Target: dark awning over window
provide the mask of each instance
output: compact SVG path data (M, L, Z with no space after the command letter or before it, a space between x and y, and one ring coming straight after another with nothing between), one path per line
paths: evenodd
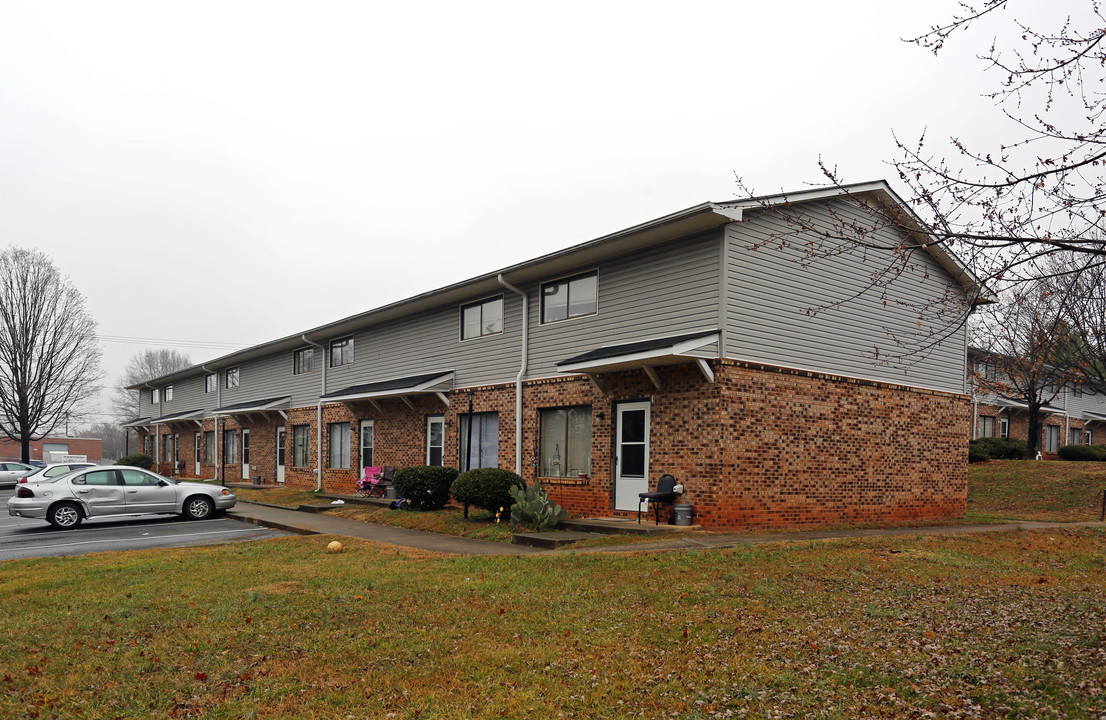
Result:
M147 418L137 418L120 424L120 426L126 428L143 428L151 424L151 418L145 417Z
M245 415L270 411L275 412L286 410L290 407L291 396L286 396L277 398L257 400L241 403L216 409L211 412L215 415Z
M627 370L644 369L650 374L652 367L685 363L698 363L709 380L714 380L705 359L720 355L717 345L721 334L716 330L706 331L603 347L557 362L559 372L595 374Z
M452 389L454 381L454 371L449 371L432 373L352 386L323 395L321 400L333 402L344 402L419 394L441 394L444 398L444 393Z
M1004 396L999 396L993 404L1013 410L1028 410L1028 406L1025 402ZM1054 414L1062 414L1066 411L1062 408L1046 404L1043 404L1040 408L1040 412Z
M191 422L198 422L204 418L204 410L193 410L190 411L172 414L156 418L149 419L146 424L148 425L167 424Z

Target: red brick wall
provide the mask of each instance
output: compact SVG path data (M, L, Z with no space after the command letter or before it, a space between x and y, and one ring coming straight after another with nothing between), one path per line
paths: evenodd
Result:
M102 440L95 438L49 437L30 442L30 459L46 462L42 452L43 444L64 443L68 445L68 453L86 455L89 462L99 463L102 458ZM9 459L19 461L21 454L21 447L19 443L3 437L0 441L0 458Z
M875 522L963 516L966 509L966 447L963 440L972 413L968 397L830 376L723 361L718 366L718 386L723 398L722 428L723 482L709 483L706 492L693 489L692 501L702 524L717 527L782 527L839 523Z
M976 434L982 431L982 424L978 419L987 416L995 418L995 437L1000 436L1000 419L1006 417L1009 421L1009 438L1028 441L1029 425L1029 415L1026 411L999 407L980 403L976 409ZM1069 429L1074 428L1083 432L1085 428L1085 420L1051 414L1043 418L1041 424L1041 434L1038 445L1044 459L1055 460L1060 459L1058 454L1044 451L1047 436L1044 428L1048 426L1060 427L1060 446L1069 444ZM972 427L969 422L969 440L973 435Z
M717 381L709 384L694 364L658 368L659 388L641 370L607 374L599 378L602 390L581 376L530 381L524 387L522 475L529 482L540 481L554 499L576 517L633 515L613 510L615 413L619 402L650 401L650 489L662 473L671 473L686 486L685 500L695 506L695 523L713 527L781 527L963 516L966 505L966 434L970 433L971 404L964 396L727 361L712 361ZM413 408L398 398L323 406L322 487L331 492L353 493L360 466L360 420L374 420L374 464L400 467L425 464L427 416L445 416L444 464L458 467L460 418L468 411L468 389L450 392L448 409L435 395L410 397ZM287 420L254 421L251 427L251 463L267 483L275 478L275 426L286 425L286 486L315 489L319 431L315 406L289 410ZM590 405L592 425L591 471L588 478L540 478L540 409ZM499 467L515 469L515 386L511 384L472 388L473 411L499 413ZM328 423L351 423L350 469L326 468L329 452ZM310 466L293 467L293 427L302 424L311 427ZM192 430L182 434L182 457L189 473L192 469ZM242 475L240 465L224 467L224 478L234 481ZM218 430L238 427L238 421L223 419Z

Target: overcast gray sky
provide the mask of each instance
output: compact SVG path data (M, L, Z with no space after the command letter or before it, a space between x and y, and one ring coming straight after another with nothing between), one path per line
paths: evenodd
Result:
M197 362L365 310L602 235L699 203L736 197L735 173L762 193L819 182L818 155L839 167L848 182L894 177L885 163L895 157L892 130L912 140L927 126L934 137L983 138L996 116L971 38L938 57L902 41L949 17L956 2L909 3L861 0L798 2L441 2L57 2L0 0L0 243L42 248L79 285L104 337L172 339ZM113 382L141 342L103 342L106 379Z

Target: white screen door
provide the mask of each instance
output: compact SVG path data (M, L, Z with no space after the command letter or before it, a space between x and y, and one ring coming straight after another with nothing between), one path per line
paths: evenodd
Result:
M285 459L285 445L286 433L285 426L278 426L276 430L276 479L277 483L284 483Z
M241 459L242 465L242 480L250 480L250 432L249 428L243 428L241 432L242 442L242 455Z
M617 427L615 481L615 510L638 510L639 493L648 492L650 402L636 402L620 404L617 409Z

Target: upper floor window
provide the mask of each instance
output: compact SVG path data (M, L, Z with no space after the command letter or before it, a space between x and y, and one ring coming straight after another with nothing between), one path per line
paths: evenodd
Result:
M239 370L238 366L233 368L228 368L225 372L225 388L231 388L238 387L240 381L239 374Z
M309 347L295 351L294 356L294 374L303 374L313 372L313 358L314 348Z
M160 389L153 389L151 392L151 400L152 404L160 404Z
M216 374L208 374L205 378L205 392L214 392L217 388L217 382L218 382Z
M542 314L542 323L548 323L597 313L597 296L598 274L596 270L583 274L543 284L541 290Z
M461 339L464 340L487 335L503 333L503 296L493 298L466 305L461 307Z
M977 373L983 378L987 380L994 380L996 376L995 364L988 362L982 361L977 364Z
M1083 387L1081 383L1077 383L1072 387L1073 392L1073 396L1080 399L1083 395Z
M354 338L351 336L344 338L335 340L330 343L331 360L330 367L336 367L354 363Z
M173 400L173 386L169 385L164 388L163 393L164 401L169 402Z

